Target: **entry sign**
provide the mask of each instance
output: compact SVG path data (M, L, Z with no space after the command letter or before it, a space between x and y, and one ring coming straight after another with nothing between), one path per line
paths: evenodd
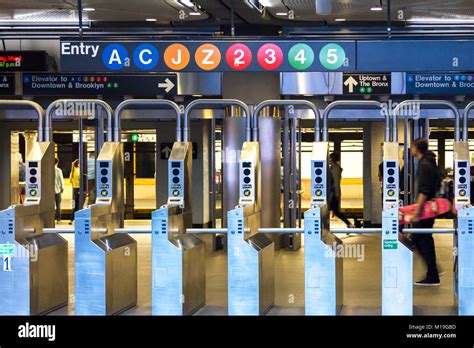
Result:
M461 94L474 94L474 74L464 73L454 73L448 74L437 73L433 74L406 74L406 94L446 94L450 95Z
M381 74L355 74L343 73L343 94L348 94L361 95L365 94L384 95L391 95L391 73Z
M0 95L15 95L15 78L14 74L0 74Z
M170 156L173 145L173 143L160 143L160 158L163 160L168 160ZM198 158L197 153L197 147L198 147L197 143L192 142L192 157L193 159L197 159Z

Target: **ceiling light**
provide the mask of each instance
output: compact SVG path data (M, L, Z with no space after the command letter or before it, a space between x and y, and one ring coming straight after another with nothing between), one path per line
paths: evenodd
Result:
M374 11L382 11L383 10L381 6L377 6L375 7L371 7L371 9L369 10Z
M276 15L281 16L286 16L289 14L286 12L277 12Z
M84 12L90 12L95 11L95 8L90 7L86 7L82 9Z
M155 18L147 18L146 21L151 22L155 22L158 20Z
M272 7L270 6L275 5L276 1L274 0L258 0L258 1L262 6L267 7Z
M428 24L454 24L458 23L473 24L474 22L474 18L472 17L454 18L440 18L420 17L413 17L415 18L407 19L407 22L413 23Z
M194 7L194 3L190 0L180 0L179 2L185 6L190 7Z
M333 21L338 22L343 22L347 20L344 18L337 18Z
M199 16L202 14L199 12L190 12L189 15L194 16Z

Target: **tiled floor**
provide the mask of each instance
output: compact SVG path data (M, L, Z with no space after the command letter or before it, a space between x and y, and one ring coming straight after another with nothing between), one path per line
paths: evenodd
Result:
M357 244L363 254L363 259L349 258L344 259L344 300L343 315L380 315L381 291L381 266L380 235L370 234L352 236L338 235L347 244ZM304 297L303 248L297 251L279 251L275 253L275 306L270 310L269 315L303 315ZM447 273L441 278L441 286L434 288L414 288L414 313L420 315L433 315L456 314L453 304L453 280L452 235L435 235L436 249L440 268ZM196 314L199 315L226 315L227 283L227 260L225 251L214 252L207 250L206 278L207 296L207 305ZM123 314L127 315L151 315L151 236L141 234L131 235L138 241L138 305ZM53 313L53 315L74 314L74 299L73 295L74 283L74 236L69 234L63 236L69 241L70 289L70 305ZM414 275L415 279L422 278L426 269L418 254L414 256ZM150 226L150 221L127 221L126 226L133 228ZM453 222L440 220L435 227L451 227ZM344 227L335 221L332 227Z

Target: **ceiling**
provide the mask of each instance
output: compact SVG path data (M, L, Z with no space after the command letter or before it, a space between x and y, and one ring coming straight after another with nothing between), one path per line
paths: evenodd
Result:
M230 25L232 20L237 25L268 25L281 27L304 26L347 27L352 25L383 26L387 23L387 10L388 0L192 0L82 0L84 9L83 18L85 25L98 28L114 26L124 29L131 27L181 26L215 26ZM474 24L474 0L391 0L391 20L394 27L417 23L435 25ZM76 24L78 20L77 0L0 0L0 25L23 26ZM326 14L317 14L315 1L331 2L331 11Z

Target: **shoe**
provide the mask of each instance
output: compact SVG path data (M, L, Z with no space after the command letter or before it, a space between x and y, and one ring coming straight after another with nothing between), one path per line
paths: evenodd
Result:
M431 287L435 287L440 285L440 283L439 279L435 279L425 278L425 279L415 282L414 285L417 286Z

